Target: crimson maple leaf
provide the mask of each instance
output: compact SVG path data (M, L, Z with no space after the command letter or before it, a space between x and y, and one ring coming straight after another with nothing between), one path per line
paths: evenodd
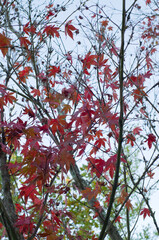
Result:
M65 26L65 34L66 36L69 35L73 40L73 33L72 32L77 30L77 28L76 28L71 24L72 20L71 20L67 22Z
M29 27L30 22L29 22L25 24L23 28L23 30L28 36L29 34L30 33L36 33L36 29L34 25L32 25Z
M146 5L147 5L151 3L151 0L146 0Z
M20 232L25 233L32 232L32 231L34 228L34 223L32 223L32 218L31 216L27 217L29 216L26 217L24 213L23 215L19 216L16 222L15 226L18 227Z
M8 47L12 45L10 45L10 40L12 40L8 38L4 35L6 34L1 34L0 32L0 48L4 57L6 56L4 55L6 55L8 51Z
M60 29L57 27L54 26L56 25L48 25L50 26L46 26L43 32L44 34L45 32L48 37L50 35L54 37L55 35L58 39L60 36L60 35L58 31Z
M91 174L93 175L94 172L98 178L100 177L103 172L105 166L105 162L104 160L100 158L101 159L90 158L86 159L89 161L88 168L91 168Z
M141 131L143 130L139 127L137 127L133 129L133 134L140 134L140 130Z
M152 146L152 143L156 141L156 136L155 135L151 133L151 134L148 135L148 139L144 142L148 142L149 150Z
M115 222L121 222L119 221L123 218L119 216L115 219Z
M30 107L26 108L28 107L25 107L24 112L24 114L28 114L30 118L34 118L35 116L35 115L33 111Z
M16 98L12 95L15 93L7 92L6 93L4 97L4 100L7 105L8 101L9 103L13 104L13 101L16 101Z
M40 96L40 90L38 89L34 89L30 92L33 94L33 97Z
M155 173L152 172L151 169L147 172L147 174L152 180Z
M108 171L109 170L110 177L113 178L114 172L116 168L117 154L116 154L112 156L106 161L105 165L106 167L106 169L104 170ZM121 157L121 162L127 163L126 162L126 160L125 159Z
M30 67L25 67L24 70L23 70L18 73L20 81L24 83L26 82L26 78L27 79L30 72L31 71L32 73L32 68Z
M143 215L144 220L145 219L147 215L148 216L150 217L151 214L149 209L148 208L144 208L142 209L141 210L140 216L141 215Z
M20 45L26 48L27 49L28 49L28 45L31 45L31 42L26 38L28 37L21 37L19 38L20 42Z
M127 140L127 145L130 141L132 147L133 145L134 147L134 141L136 140L133 134L129 134L126 136Z
M88 70L87 72L87 68L90 69L91 65L96 65L96 61L95 60L97 59L97 55L91 55L91 53L89 52L82 61L83 62L83 66L84 72L85 73L89 75Z
M50 69L47 71L49 72L48 76L51 77L49 76L54 76L55 79L56 74L60 72L60 67L58 66L59 67L54 66L50 66Z
M100 68L103 66L105 66L105 64L108 60L109 59L104 59L104 54L101 54L97 57L97 61L96 65Z

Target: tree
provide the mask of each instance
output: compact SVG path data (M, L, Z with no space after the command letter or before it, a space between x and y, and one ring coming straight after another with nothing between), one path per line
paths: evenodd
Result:
M117 9L112 9L110 17L107 13L110 6L98 3L94 4L90 1L54 3L50 1L38 4L35 0L17 1L0 1L1 13L1 26L0 39L1 61L0 107L1 115L0 127L1 131L0 157L1 163L1 192L0 205L1 237L6 236L11 240L26 239L100 239L108 237L113 240L137 238L136 231L137 224L140 218L151 218L158 235L159 229L155 213L151 204L151 193L158 185L158 180L155 176L155 171L158 167L158 135L157 131L158 119L158 81L157 77L158 61L157 56L159 29L157 20L159 5L157 1L146 0L141 3L135 0L131 3L123 0L119 16Z

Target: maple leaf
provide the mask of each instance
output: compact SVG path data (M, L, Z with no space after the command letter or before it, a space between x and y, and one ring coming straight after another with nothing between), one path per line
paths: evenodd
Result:
M111 27L110 25L108 28L109 31L112 31L113 29L112 25Z
M20 71L18 74L19 78L21 82L25 83L27 78L28 78L29 73L33 71L31 67L25 67L24 70Z
M126 136L127 140L127 145L130 141L132 147L133 145L134 147L134 141L136 140L133 134L129 134Z
M100 191L100 189L97 183L96 184L95 188L92 192L91 188L88 187L84 188L86 189L81 191L83 196L85 196L83 197L89 200L87 201L91 201L92 198L96 198L96 197Z
M32 44L31 43L27 38L28 37L21 37L19 38L21 46L26 47L24 48L28 49L28 46Z
M131 95L135 96L134 97L134 101L136 101L134 102L141 101L142 104L142 100L143 96L147 96L148 95L144 92L146 91L143 91L144 87L140 87L140 89L135 89L133 90Z
M7 37L6 37L4 33L2 35L0 32L0 48L4 57L5 57L8 51L8 48L12 45L10 43L11 39Z
M151 3L151 0L146 0L146 5L147 5Z
M115 219L115 222L121 222L119 221L123 218L119 216Z
M24 112L24 114L28 114L30 118L34 118L35 116L35 115L33 111L30 107L26 108L28 107L25 107Z
M149 71L147 72L142 76L145 78L150 78L152 75L153 74Z
M4 97L4 100L7 105L8 101L9 103L13 104L13 101L16 101L16 98L12 95L15 93L7 92L6 93Z
M48 15L47 13L46 19L48 20L50 16L54 16L54 13L50 10L48 10Z
M129 83L131 87L135 85L139 87L143 87L143 82L144 84L145 78L147 76L143 75L138 75L137 77L133 75L129 78L128 79L128 85Z
M68 61L70 61L72 65L73 60L72 62L72 58L72 57L70 52L69 52L66 54L65 55Z
M116 168L117 154L116 154L112 156L106 161L105 165L106 167L106 169L104 170L108 171L109 170L110 177L113 178L114 172ZM125 159L121 157L121 162L127 163L126 162L126 160Z
M33 97L40 96L40 90L38 89L34 89L30 92L33 94Z
M60 72L61 70L60 71L60 66L56 67L57 66L50 66L50 69L48 71L49 75L48 73L49 78L50 76L54 76L55 79L56 74Z
M54 211L51 211L51 217L54 222L56 222L56 223L59 227L61 223L62 223L60 219L59 219Z
M25 202L26 204L28 200L28 198L29 198L33 200L38 194L38 193L35 188L37 187L32 184L28 186L24 185L19 189L20 191L20 196L18 197L20 197L24 196Z
M95 201L94 206L97 210L98 208L99 213L100 212L102 211L102 207L99 202L100 201Z
M102 24L102 26L106 27L108 25L109 21L107 20L105 20L101 22Z
M119 49L116 47L114 42L112 42L111 46L112 44L112 48L110 48L111 53L115 55L116 56L118 56ZM112 29L111 25L109 28L108 26L110 32Z
M156 136L154 134L150 134L149 133L148 138L145 142L149 142L148 143L149 150L152 146L152 143L155 142L156 142Z
M5 94L6 90L6 86L2 84L0 84L0 91L2 94L3 96Z
M72 107L68 104L64 104L62 110L62 112L66 113L64 114L71 113Z
M148 55L146 58L146 63L148 71L149 69L153 69L152 60Z
M54 26L56 25L48 25L50 26L46 26L43 32L44 34L45 32L47 36L51 35L52 37L56 36L58 39L60 36L60 35L58 31L60 29L57 27Z
M133 129L133 134L141 134L139 133L143 130L139 127L137 127Z
M128 199L125 205L127 208L129 212L130 208L132 211L133 207L130 200Z
M96 135L98 139L99 138L103 136L103 134L101 130L99 130L95 132L95 137Z
M91 172L92 174L95 173L98 178L100 177L103 172L103 171L105 167L105 162L104 160L100 158L101 159L88 158L87 161L89 161L88 168L91 168Z
M104 59L104 54L99 54L101 55L97 56L97 60L96 67L97 65L100 69L102 66L105 66L105 64L108 60L109 59Z
M78 147L79 152L77 156L79 157L80 156L85 152L86 144L81 144L83 145L80 145L79 149Z
M123 204L125 200L128 195L128 194L125 190L125 188L123 188L121 192L121 195L117 198L117 202L121 204Z
M30 33L36 33L36 29L34 25L32 25L29 27L30 22L29 22L25 24L23 28L23 30L28 36L29 34Z
M144 220L148 215L150 217L151 214L149 209L148 208L144 208L142 209L141 210L140 215L143 215Z
M102 145L104 148L105 146L106 139L104 138L100 138L97 140L96 141L94 145L98 148L96 149L100 149Z
M73 31L76 31L78 29L76 28L71 24L72 20L69 20L65 25L65 33L66 37L68 34L73 40Z
M22 207L19 203L15 203L16 211L16 213L22 212L23 209L24 211L23 205Z
M57 163L59 163L62 168L63 168L67 167L66 168L67 173L70 168L70 165L75 163L75 161L72 155L68 150L70 149L66 148L63 148L65 149L62 149L57 157Z
M15 224L16 227L18 227L20 232L22 233L26 233L30 232L31 233L33 231L34 227L34 223L32 221L32 216L28 216L26 217L24 213L23 215L19 216Z
M152 173L151 168L147 173L148 176L152 179L154 178L152 177L156 174L154 173Z
M91 65L96 65L96 61L95 60L97 59L97 55L91 55L91 53L89 52L82 61L83 63L84 74L85 73L87 73L85 71L87 68L90 69Z
M118 126L119 122L119 117L117 116L118 114L117 113L113 114L111 112L107 112L105 115L106 118L108 122L110 127L112 130L113 132L114 130L115 132L116 126Z

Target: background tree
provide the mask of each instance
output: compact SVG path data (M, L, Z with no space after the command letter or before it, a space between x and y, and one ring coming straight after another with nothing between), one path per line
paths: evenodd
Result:
M32 0L24 1L1 1L1 26L0 39L1 61L0 65L1 71L0 99L1 121L1 146L0 150L1 170L1 192L0 207L2 228L1 236L7 235L9 239L100 239L109 238L114 240L123 239L139 239L139 235L146 237L145 232L136 234L136 229L141 214L145 218L151 217L156 232L159 233L158 223L150 200L151 192L158 187L158 180L155 176L155 171L158 167L158 135L157 131L158 121L158 78L158 61L157 56L159 27L157 21L159 5L157 1L132 2L122 1L122 9L117 9L102 2L93 3L88 1L59 3L47 2L38 3Z

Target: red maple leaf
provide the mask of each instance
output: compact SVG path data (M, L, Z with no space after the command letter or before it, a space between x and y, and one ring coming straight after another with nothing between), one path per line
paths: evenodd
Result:
M101 22L102 24L102 26L106 27L108 25L109 21L107 20L105 20Z
M83 65L84 73L88 74L89 73L84 71L88 68L89 70L91 66L92 65L96 65L96 63L97 55L91 55L91 53L89 52L82 61L83 63Z
M24 196L25 202L26 204L28 200L28 198L29 198L33 200L34 200L34 199L38 194L37 190L35 189L36 187L32 184L28 186L23 185L20 189L20 194L19 198L23 196ZM29 170L29 165L28 168Z
M30 107L26 108L28 107L25 107L24 112L24 114L28 114L30 118L34 118L35 116L35 115L33 111Z
M96 197L100 191L100 188L96 182L95 190L94 188L94 190L90 190L92 189L88 187L84 188L86 189L81 191L83 196L85 197L83 198L87 198L89 202L92 198L96 198Z
M9 103L13 104L13 101L16 101L16 98L12 95L15 93L7 92L6 93L4 97L4 100L7 105L8 101Z
M147 72L142 76L145 78L150 78L152 74L149 70L148 72Z
M109 170L110 177L113 178L114 172L116 168L117 154L116 154L112 156L106 161L105 165L106 167L106 169L104 170L108 171ZM125 159L121 157L121 162L127 163L126 162L126 160Z
M33 97L40 96L40 90L38 89L34 89L30 92L33 94Z
M54 76L55 79L56 74L60 72L60 66L56 67L57 66L50 66L50 69L47 71L49 72L48 76L51 77L49 76Z
M78 29L76 28L71 24L72 20L68 21L65 25L65 34L66 36L69 35L73 40L73 31L76 31Z
M133 129L133 134L141 134L139 133L143 130L139 127L137 127Z
M121 222L119 221L123 218L119 216L115 219L115 222Z
M25 233L32 232L34 228L34 223L30 220L32 220L32 217L31 216L27 217L26 217L24 213L23 215L19 216L17 222L16 220L15 226L19 228L19 230L21 233Z
M132 147L133 145L134 147L134 141L136 140L133 134L129 134L126 136L127 140L127 145L130 141Z
M152 180L155 173L152 172L151 169L147 172L147 174Z
M104 54L101 54L97 57L97 61L96 65L100 68L103 66L105 66L105 64L108 60L109 59L104 59Z
M6 37L4 33L2 35L0 32L0 48L4 57L6 56L4 55L6 55L8 51L8 47L12 46L10 45L10 41L11 39L7 38L9 37Z
M28 37L21 37L19 38L20 42L20 45L26 48L27 50L28 48L28 46L32 44L31 43L27 38Z
M105 165L106 164L104 160L100 158L101 159L90 158L86 159L89 161L88 168L91 168L91 174L95 173L98 178L100 177L103 172Z
M25 67L24 70L23 70L18 73L20 81L24 83L26 82L26 78L27 79L30 72L31 71L32 73L32 68L30 67Z
M145 219L147 215L148 216L150 217L151 214L149 209L148 208L144 208L142 209L141 210L140 216L141 215L143 215L144 220Z
M101 146L105 147L105 145L106 139L104 138L100 138L97 140L96 141L94 145L99 149L101 148Z
M36 33L36 29L34 25L32 25L29 27L30 22L29 22L25 24L23 28L23 30L28 36L29 34L30 33Z
M149 142L148 143L149 150L152 146L152 143L155 142L156 142L156 136L154 134L150 134L149 133L148 138L145 142Z
M48 25L50 26L46 26L43 32L44 34L45 32L47 36L51 35L52 37L56 36L58 39L60 36L60 35L58 31L60 29L57 27L54 26L56 25Z
M146 5L147 5L151 3L151 0L146 0Z

